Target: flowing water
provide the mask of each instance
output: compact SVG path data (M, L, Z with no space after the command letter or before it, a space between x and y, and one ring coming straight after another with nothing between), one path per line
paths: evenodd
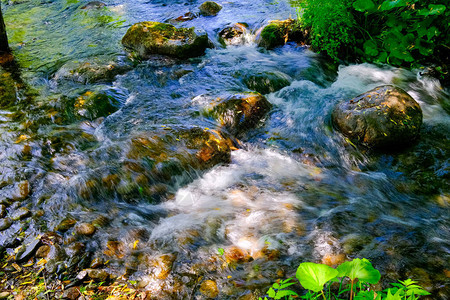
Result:
M275 279L292 276L300 262L311 261L334 264L353 257L368 257L381 272L384 283L411 277L433 292L433 299L448 299L450 235L449 224L450 119L448 113L449 93L434 79L422 77L419 72L364 64L337 67L305 48L292 44L270 51L259 49L253 41L255 31L270 20L294 17L296 12L286 1L222 1L223 9L217 17L200 17L178 25L206 31L216 47L201 57L183 61L159 57L149 61L131 64L119 42L129 26L140 21L165 21L196 10L202 1L108 0L102 9L80 9L86 2L74 0L49 1L28 0L3 7L10 40L19 68L1 69L1 91L16 104L0 106L0 201L6 205L7 214L12 215L25 206L33 213L31 218L24 217L0 233L0 245L10 252L22 242L54 229L63 219L74 218L78 223L90 222L96 225L97 231L91 238L72 235L73 229L61 233L68 256L79 255L87 260L103 257L108 271L117 275L124 273L160 298L204 298L206 292L199 289L209 279L217 284L220 300L263 294ZM411 147L382 153L356 148L332 128L329 115L335 104L383 84L394 84L402 88L420 103L425 117L420 140ZM289 82L283 89L265 95L274 107L262 125L238 138L239 149L231 152L231 162L204 168L189 164L189 150L177 144L179 131L216 128L218 124L201 113L211 100L225 94L249 91L245 80L249 75L276 74ZM108 82L70 76L71 65L99 60L127 65L125 70ZM74 102L98 91L116 100L120 109L106 117L86 118L73 110ZM246 22L249 29L243 44L224 48L218 41L218 31L235 22ZM159 154L165 158L159 163L146 159L136 141L158 140Z

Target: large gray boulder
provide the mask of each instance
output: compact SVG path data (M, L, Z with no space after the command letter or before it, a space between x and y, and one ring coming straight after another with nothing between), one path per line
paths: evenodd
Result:
M332 119L334 127L350 139L369 147L380 148L385 148L403 146L409 144L418 137L423 118L421 109L418 103L408 94L400 88L390 85L385 85L374 89L358 96L350 100L339 103L335 108L332 114Z
M199 56L203 54L207 48L211 48L212 44L209 40L207 34L197 35L194 28L177 28L170 24L155 22L141 22L135 24L129 28L122 40L123 46L136 57L143 59L149 59L151 55L158 54L165 55L182 59Z

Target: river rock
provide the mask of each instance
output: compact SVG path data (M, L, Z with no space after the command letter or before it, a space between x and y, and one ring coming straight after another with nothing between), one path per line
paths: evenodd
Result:
M41 242L40 239L35 239L30 243L22 246L18 253L16 255L16 261L21 262L21 261L25 261L32 257L32 256L39 247Z
M206 280L201 284L200 288L200 292L205 296L208 298L215 298L219 295L219 291L216 282L212 280Z
M212 47L212 44L209 40L207 34L197 35L194 28L177 28L170 24L155 22L141 22L135 24L129 28L122 40L122 45L136 57L143 59L149 59L151 55L158 54L170 56L183 59L203 55L206 49Z
M50 246L46 245L43 245L37 249L35 257L36 256L38 258L46 258L50 251Z
M68 217L63 220L56 226L54 230L57 231L61 232L65 232L67 231L75 225L77 221L73 218L72 217Z
M20 220L27 218L31 216L31 212L28 208L24 207L21 207L11 213L11 219L15 221Z
M212 1L207 1L203 3L202 3L199 8L200 12L201 15L206 16L216 16L222 8L222 6Z
M238 136L253 128L257 127L264 119L267 114L271 109L272 106L265 97L258 93L249 92L247 93L234 94L223 98L217 98L212 104L212 108L206 110L205 114L217 120L221 126L227 129L232 134Z
M87 273L88 276L92 279L98 281L106 281L109 277L109 273L104 270L98 269L86 269Z
M287 86L289 86L292 80L290 76L284 73L277 71L272 72L261 72L254 74L247 75L243 79L244 84L250 89L262 94L266 94L274 92L279 90Z
M78 299L79 295L80 297L80 292L78 287L71 287L64 290L62 297L63 299L67 299L72 300Z
M91 236L95 233L96 229L97 228L93 225L88 223L82 223L78 225L75 230L76 234L81 235L87 236Z
M75 100L74 107L74 115L92 120L96 119L100 117L105 117L117 111L120 106L120 102L118 101L106 91L87 91L81 95Z
M81 7L81 9L98 9L102 8L106 6L106 4L100 1L92 1Z
M297 21L292 19L288 19L283 21L271 21L269 24L257 31L256 36L256 41L259 47L262 47L268 49L272 49L278 46L281 46L285 44L290 41L299 43L303 44L306 39L306 34L300 27Z
M247 31L248 25L244 23L236 23L232 25L227 27L226 27L219 32L219 40L222 44L227 45L241 45L245 43L245 34Z
M4 218L0 219L0 231L6 230L7 229L12 225L12 221L11 219L7 217L8 218Z
M355 141L369 147L380 148L393 148L409 144L418 137L422 121L422 111L419 105L413 98L400 88L390 85L384 85L376 88L354 98L349 101L345 101L338 104L333 111L332 115L332 119L334 127L346 136Z
M113 81L116 75L122 74L132 69L131 65L117 58L101 57L96 57L89 60L85 60L77 62L69 62L62 66L54 76L54 79L58 81L65 79L85 84L90 83L105 82L109 82Z
M6 210L6 206L4 204L0 204L0 218L1 218L5 217L7 212Z

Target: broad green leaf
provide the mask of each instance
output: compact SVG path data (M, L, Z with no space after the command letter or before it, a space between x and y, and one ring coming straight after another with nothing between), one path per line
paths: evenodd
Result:
M274 298L276 295L276 293L274 289L272 288L270 288L267 293L268 296L272 298Z
M372 40L368 40L364 43L363 47L366 54L370 56L377 56L379 52L378 49L376 42Z
M409 289L406 291L406 295L408 296L415 295L419 295L423 296L425 295L429 295L431 294L422 288L420 286L419 288L415 288Z
M354 298L354 300L381 300L381 293L375 294L375 292L373 291L360 291Z
M391 289L388 289L387 292L387 294L385 298L383 299L386 300L402 300L401 298L402 290L398 290L394 295L391 293Z
M353 8L358 11L363 12L374 9L375 7L375 5L372 0L356 0L353 4Z
M418 11L418 15L428 16L433 15L439 15L443 13L446 10L446 6L441 4L430 4L428 7L428 9L422 9Z
M357 278L361 281L372 284L377 284L381 276L379 271L374 268L373 267L369 260L365 259L366 258L360 259L357 258L349 262L345 262L339 266L338 266L337 270L339 271L339 277L344 277L344 276L348 277L352 280Z
M301 263L296 272L296 276L300 283L304 288L312 291L317 292L321 291L326 283L337 276L339 272L335 269L323 264L317 264L308 262L306 263Z
M394 1L389 0L385 0L381 5L380 10L383 11L388 10L399 7L403 7L407 5L407 4L406 0L392 0Z

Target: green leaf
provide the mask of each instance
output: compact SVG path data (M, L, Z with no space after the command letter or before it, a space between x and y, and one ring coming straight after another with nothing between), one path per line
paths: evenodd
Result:
M305 263L301 263L296 272L296 276L302 286L306 289L310 290L314 292L318 292L322 290L324 286L329 280L333 279L337 276L339 272L335 269L323 264L317 264L309 262Z
M443 13L446 10L446 6L441 4L430 4L428 7L428 9L422 9L418 11L418 15L428 16L433 15L439 15Z
M218 248L217 251L219 255L223 256L225 252L223 248Z
M274 289L272 288L270 288L267 293L268 296L272 298L274 298L276 295L276 293Z
M283 297L292 296L298 296L298 294L293 291L289 290L280 290L282 291L278 291L275 298L273 299L282 299Z
M383 11L384 11L399 7L403 7L407 5L406 0L395 0L393 1L389 0L385 0L381 5L380 10Z
M402 300L401 298L402 290L398 290L393 296L391 293L391 289L387 289L387 294L385 298L383 299L386 300Z
M365 259L366 258L360 259L358 258L348 262L345 262L339 266L338 266L337 270L339 271L339 277L344 277L344 276L348 277L352 280L357 278L361 281L368 283L375 284L379 281L381 276L379 271L374 268L373 267L369 260Z
M374 9L375 7L375 5L372 0L356 0L353 4L353 8L358 11L363 12Z
M363 45L364 51L367 55L372 56L377 56L379 52L378 49L376 42L372 40L367 40Z
M376 297L374 291L360 291L354 298L354 300L381 300L381 293L376 294Z

